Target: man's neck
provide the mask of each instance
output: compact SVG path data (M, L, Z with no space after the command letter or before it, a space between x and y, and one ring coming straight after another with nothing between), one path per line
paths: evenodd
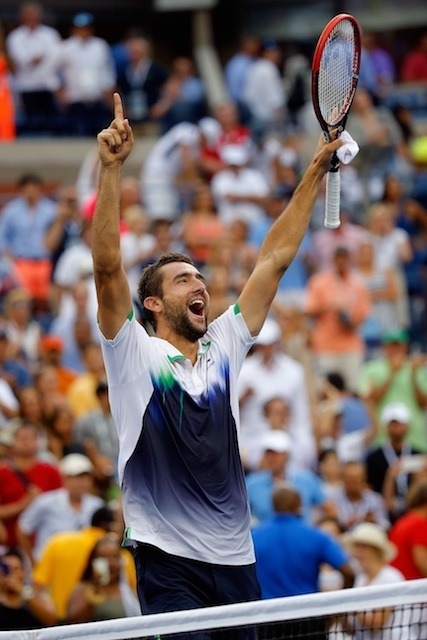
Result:
M80 493L79 495L75 495L69 494L69 501L71 505L74 510L80 510L82 505L83 496Z
M14 456L12 460L15 467L20 470L27 470L33 467L36 462L36 458L32 456L31 457L21 456Z
M401 453L404 446L404 442L401 440L391 440L390 438L390 444L393 450L397 453Z
M171 344L185 356L189 360L194 364L196 362L199 349L199 345L198 341L194 342L190 341L182 336L176 333L168 328L165 328L156 333L157 337L163 339L167 341Z
M346 492L346 495L349 501L352 502L360 502L362 498L362 493L350 493Z

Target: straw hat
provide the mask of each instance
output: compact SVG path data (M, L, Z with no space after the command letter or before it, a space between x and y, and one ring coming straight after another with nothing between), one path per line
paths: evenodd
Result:
M372 523L364 522L355 527L352 531L342 536L342 541L346 546L350 546L354 544L362 544L374 547L382 552L383 557L386 562L390 562L397 555L397 549L395 545L389 541L384 530L377 525Z

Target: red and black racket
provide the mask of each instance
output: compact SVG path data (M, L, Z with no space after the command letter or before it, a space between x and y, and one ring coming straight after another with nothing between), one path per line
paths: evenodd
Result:
M361 31L358 21L352 16L348 14L339 14L329 21L320 36L314 52L312 64L312 97L314 110L326 139L331 141L331 130L337 129L339 134L344 130L346 121L356 90L359 76L361 52ZM340 225L340 184L339 161L335 154L331 168L327 176L325 212L325 227L336 228Z

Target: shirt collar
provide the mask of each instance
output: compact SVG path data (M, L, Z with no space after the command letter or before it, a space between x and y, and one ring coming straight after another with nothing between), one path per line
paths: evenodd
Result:
M174 347L171 348L173 352L167 355L168 360L171 362L182 361L187 359L181 352ZM211 346L211 341L199 341L198 356L199 357L207 353Z

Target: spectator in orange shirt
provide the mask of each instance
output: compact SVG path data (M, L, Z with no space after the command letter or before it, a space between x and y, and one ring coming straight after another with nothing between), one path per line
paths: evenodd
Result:
M323 376L333 371L338 372L345 378L348 389L356 389L358 377L364 354L364 344L359 334L358 328L370 312L370 304L368 292L362 281L351 271L349 251L344 247L338 247L335 251L332 269L320 272L311 277L308 283L306 310L313 320L312 347L316 357L318 370Z
M61 360L64 346L61 337L50 334L42 337L40 347L40 354L43 365L53 366L56 372L58 383L58 391L64 395L66 394L70 385L78 376L78 374L70 369L62 365Z

